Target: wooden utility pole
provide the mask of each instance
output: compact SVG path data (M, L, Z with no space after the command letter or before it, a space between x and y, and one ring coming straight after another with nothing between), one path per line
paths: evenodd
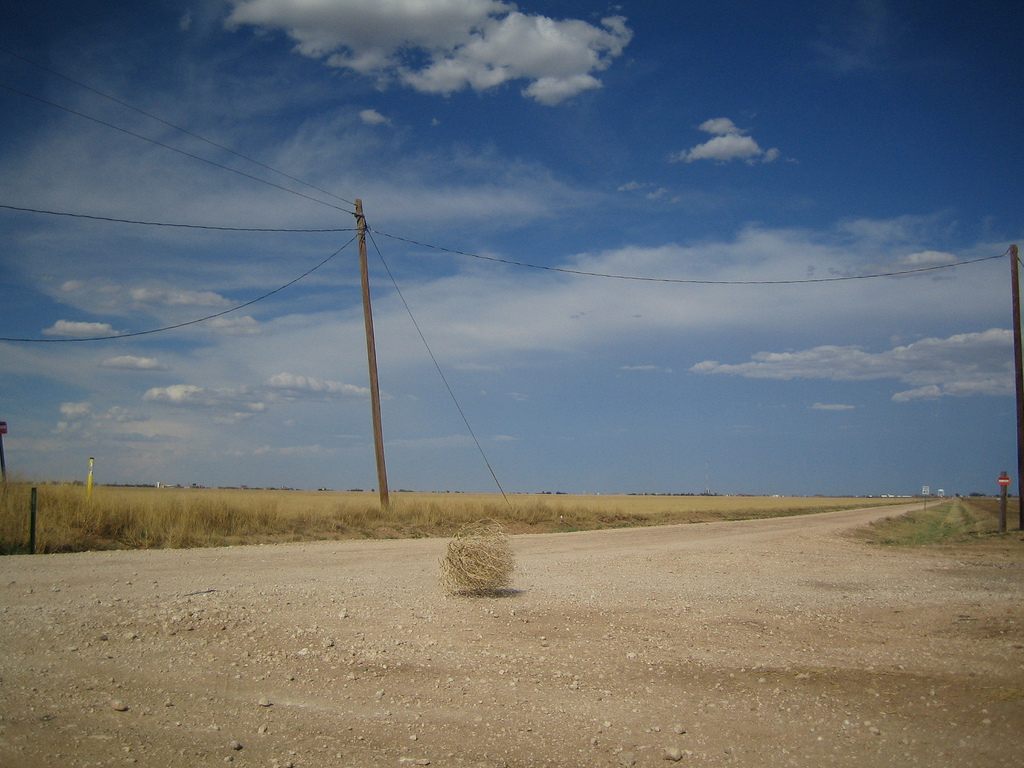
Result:
M1024 368L1022 368L1022 350L1019 277L1019 256L1017 244L1012 244L1009 248L1011 271L1014 353L1016 405L1017 447L1017 471L1019 518L1019 530L1024 530Z
M364 316L371 396L371 404L379 494L381 509L387 509L389 505L389 496L384 451L379 389L369 283L365 232L366 228L361 199L355 199L355 213L357 226Z
M7 480L6 461L5 461L3 445L3 435L7 433L7 425L6 421L0 421L0 475L2 475L2 482L4 486L6 486Z

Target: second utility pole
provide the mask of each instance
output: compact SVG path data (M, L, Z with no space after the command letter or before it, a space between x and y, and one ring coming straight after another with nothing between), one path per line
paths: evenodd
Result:
M389 496L384 451L378 378L369 284L366 244L366 228L361 199L355 199L355 212L357 227L364 316L371 397L371 404L379 494L381 509L386 510L389 505Z
M1019 275L1019 254L1017 245L1013 244L1008 248L1011 265L1012 321L1014 353L1017 442L1018 506L1019 530L1024 530L1024 361L1022 361L1021 310Z

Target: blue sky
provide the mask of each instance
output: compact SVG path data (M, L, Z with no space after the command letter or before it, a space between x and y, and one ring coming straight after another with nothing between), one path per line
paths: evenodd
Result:
M886 3L499 2L495 0L231 0L227 2L37 3L4 11L0 56L0 205L104 217L239 228L350 229L352 201L361 197L372 234L370 260L390 485L398 489L494 490L493 481L374 249L378 246L503 486L511 491L849 494L993 491L998 471L1015 466L1009 261L999 258L902 277L772 285L772 281L888 273L999 256L1021 239L1024 109L1014 36L1024 20L1020 4ZM99 342L0 342L0 411L10 472L35 479L80 479L94 455L98 481L371 488L375 479L355 243L300 282L244 309L170 332ZM295 279L350 241L351 233L256 233L130 225L0 208L0 337L61 340L155 329L231 309ZM585 272L744 284L631 281L532 269L409 243L393 236L481 256ZM160 123L95 91L159 117Z

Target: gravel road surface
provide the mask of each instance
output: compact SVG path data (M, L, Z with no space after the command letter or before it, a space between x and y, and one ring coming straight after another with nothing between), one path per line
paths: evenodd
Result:
M437 585L446 540L351 541L191 550L128 551L0 558L0 766L392 766L757 766L1020 766L1024 745L1024 542L1017 533L991 545L909 549L881 548L859 542L849 531L899 510L877 508L768 520L512 537L517 560L515 589L497 598L448 598Z

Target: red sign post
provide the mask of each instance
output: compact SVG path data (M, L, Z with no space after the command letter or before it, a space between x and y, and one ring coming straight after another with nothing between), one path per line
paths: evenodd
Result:
M7 479L6 466L3 445L3 435L7 433L7 425L6 421L0 421L0 482L6 485Z
M999 532L1005 534L1006 530L1007 493L1011 480L1007 472L1003 471L1000 475L997 480L1000 487L999 522Z

